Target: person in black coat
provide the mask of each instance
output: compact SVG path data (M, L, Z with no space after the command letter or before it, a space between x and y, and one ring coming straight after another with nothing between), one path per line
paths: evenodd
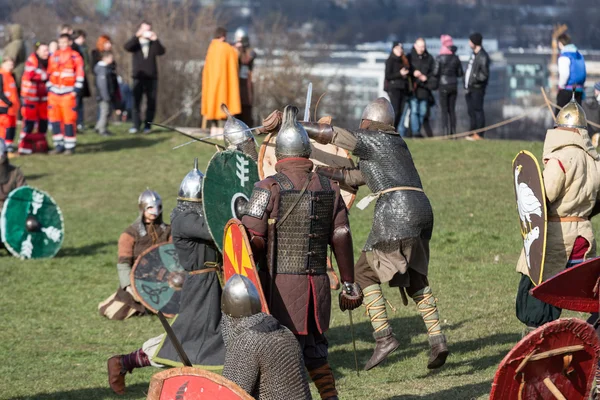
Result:
M459 58L455 54L456 48L453 44L452 38L448 35L442 35L440 53L436 60L437 66L437 75L439 83L439 98L441 109L442 124L444 135L456 134L456 115L455 110L457 95L457 87L458 81L463 75L463 69Z
M130 129L130 133L137 133L141 128L140 109L143 95L146 94L147 106L146 115L144 121L144 133L149 133L151 129L151 123L155 117L156 100L158 88L158 74L157 57L163 55L166 51L158 38L156 33L152 31L152 25L144 20L141 24L135 36L128 41L124 47L126 51L132 53L133 89L134 102L133 113L133 120L134 126Z
M470 121L470 130L475 130L485 127L484 101L484 97L490 74L490 59L487 53L482 46L482 35L478 33L473 33L470 37L469 44L473 52L468 64L465 76L466 99ZM475 133L466 139L471 140L479 140L483 137L483 133L479 134Z
M425 119L429 111L430 103L432 96L432 90L437 90L436 64L435 59L427 52L424 38L420 38L415 41L413 48L409 57L414 85L414 93L410 100L411 122L411 129L413 136L418 136Z
M394 41L391 53L385 64L385 88L395 112L395 119L394 126L397 130L405 109L410 91L410 64L404 52L402 43ZM400 133L404 133L404 129L400 129Z

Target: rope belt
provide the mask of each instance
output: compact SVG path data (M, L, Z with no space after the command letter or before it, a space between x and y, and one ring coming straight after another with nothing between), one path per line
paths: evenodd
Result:
M549 222L585 222L589 220L590 219L574 216L563 217L555 216L549 216L548 219Z
M197 275L210 272L216 272L219 270L215 267L209 267L211 268L206 268L189 272L189 275Z
M357 209L364 210L369 204L383 195L387 193L398 191L415 191L424 193L424 190L420 188L407 186L403 186L401 187L397 187L386 189L382 191L375 193L370 194L366 196L357 203Z

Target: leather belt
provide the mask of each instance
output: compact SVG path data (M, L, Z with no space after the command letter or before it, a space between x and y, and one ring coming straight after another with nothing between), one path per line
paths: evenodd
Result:
M589 220L588 218L584 218L575 216L562 217L556 216L549 216L547 221L554 222L585 222Z
M215 267L210 267L212 268L206 268L189 272L189 275L197 275L210 272L216 272L219 270Z

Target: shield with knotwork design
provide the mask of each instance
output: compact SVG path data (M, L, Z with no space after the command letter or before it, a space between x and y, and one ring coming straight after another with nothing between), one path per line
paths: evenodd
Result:
M170 318L175 316L178 312L182 293L182 288L188 274L179 263L177 252L172 243L154 245L140 255L132 268L131 275L132 288L136 296L147 309L154 313L162 311L164 315Z
M247 203L252 193L255 183L259 181L257 164L251 157L237 151L227 151L217 152L209 162L204 179L202 194L203 198L203 205L207 224L210 232L219 250L223 251L223 237L224 229L228 221L233 218L241 219Z
M262 312L269 313L268 306L263 292L261 283L253 257L252 251L245 228L239 220L235 219L231 219L227 224L224 231L223 248L223 271L225 282L232 276L236 274L240 274L250 279L257 289L259 293L262 305Z
M503 359L495 375L489 400L524 399L558 399L581 400L589 398L596 371L600 348L598 337L592 326L581 320L572 318L550 322L530 333L519 342Z
M55 201L45 192L29 186L23 186L11 191L2 208L0 218L0 229L1 239L8 251L16 257L23 259L29 259L50 258L55 256L61 247L64 237L64 223L62 213Z
M252 400L253 398L235 383L227 379L222 376L199 368L189 367L167 369L152 376L148 392L147 400Z

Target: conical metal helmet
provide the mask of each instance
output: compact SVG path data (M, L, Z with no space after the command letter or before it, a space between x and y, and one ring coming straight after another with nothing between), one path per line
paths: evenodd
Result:
M379 97L368 105L364 110L362 115L361 120L368 120L383 123L389 125L394 125L395 117L394 109L389 100L383 97Z
M185 176L180 185L177 199L183 201L198 202L202 202L202 191L204 175L198 168L198 160L199 159L195 158L194 163L194 168Z
M560 127L572 128L587 129L587 121L586 117L585 112L581 106L576 102L574 93L571 101L561 109L557 116L555 126Z
M260 297L258 291L252 282L247 278L239 274L235 274L226 283L223 290L221 302L222 312L231 317L237 318L250 316L261 312L262 307Z
M138 200L138 204L140 212L144 212L150 208L154 208L154 211L149 212L153 215L159 216L163 212L162 205L162 200L160 196L157 192L148 189L141 193Z
M277 136L276 147L275 151L277 160L281 160L285 158L296 157L309 158L312 150L309 137L304 127L299 124L296 119L298 112L298 108L294 106L289 105L284 108L282 124Z
M224 134L225 140L229 146L236 146L245 142L249 140L255 141L254 137L249 129L248 125L242 121L232 116L225 104L222 104L221 107L222 111L227 115L227 120L224 126Z
M249 46L249 39L248 32L243 27L239 27L235 32L234 36L235 42L241 42L243 46Z

